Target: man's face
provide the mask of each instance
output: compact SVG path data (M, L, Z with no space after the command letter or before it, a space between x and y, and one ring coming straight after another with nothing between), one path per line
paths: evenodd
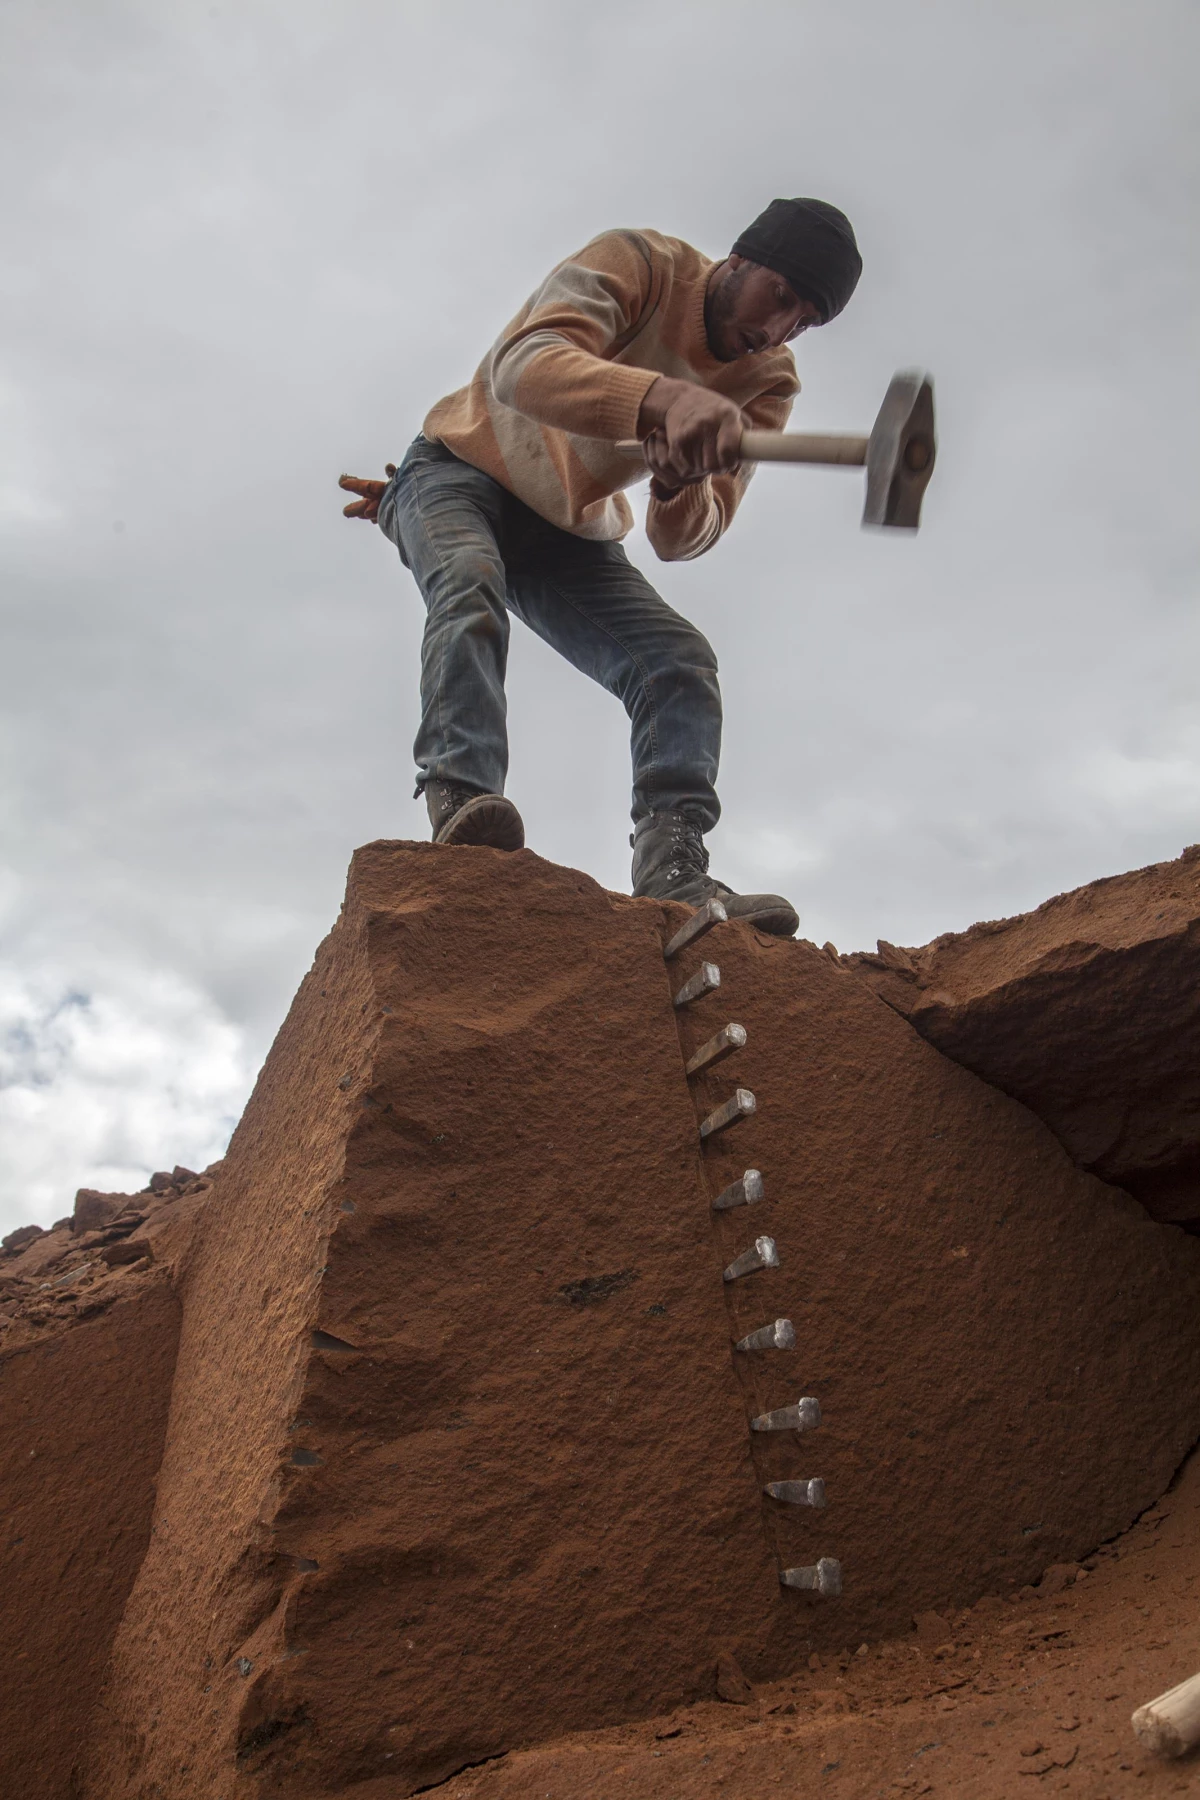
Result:
M709 347L718 360L729 361L786 343L810 326L821 324L820 311L810 300L799 298L787 282L772 270L733 253L715 273L706 298L705 319Z

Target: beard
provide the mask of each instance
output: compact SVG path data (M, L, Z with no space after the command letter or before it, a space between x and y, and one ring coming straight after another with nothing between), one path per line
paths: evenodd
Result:
M754 265L746 262L736 269L729 270L716 288L707 293L704 312L706 334L710 350L717 359L723 361L735 361L741 352L737 345L737 332L735 323L740 295Z

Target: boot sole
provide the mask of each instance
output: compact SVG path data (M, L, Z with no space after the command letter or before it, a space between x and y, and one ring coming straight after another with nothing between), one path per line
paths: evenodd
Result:
M767 934L783 938L793 938L799 929L800 922L797 914L789 909L786 913L777 910L760 913L730 914L730 919L741 919L751 924L754 928Z
M634 889L634 897L677 901L695 912L712 897L725 906L729 920L740 920L767 934L785 938L795 937L800 925L799 916L792 905L780 896L754 897L718 892L700 899L683 897L675 894ZM760 901L757 907L746 903L755 898Z
M743 910L737 906L737 896L718 896L726 906L730 920L740 920L751 924L754 928L767 934L785 938L792 938L799 929L800 921L795 909L783 901L777 901L772 905L765 905L757 910L747 908Z
M477 795L468 801L450 818L432 840L443 846L483 846L505 851L515 851L524 847L525 837L523 822L515 805L501 795Z

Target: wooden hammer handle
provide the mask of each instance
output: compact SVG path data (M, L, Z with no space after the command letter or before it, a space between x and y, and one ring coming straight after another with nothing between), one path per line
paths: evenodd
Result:
M1133 1729L1139 1740L1150 1749L1171 1757L1183 1755L1200 1744L1200 1673L1135 1710L1132 1716Z
M864 436L830 435L747 431L742 434L740 452L742 461L808 463L842 466L864 466L867 458L868 438ZM636 439L617 442L616 449L628 453L640 453L642 444Z

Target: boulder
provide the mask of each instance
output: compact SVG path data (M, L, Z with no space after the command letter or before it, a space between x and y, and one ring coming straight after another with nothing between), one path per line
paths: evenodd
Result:
M40 1231L34 1236L15 1246L15 1255L5 1263L5 1273L25 1278L42 1276L75 1247L69 1226L57 1226L49 1231Z
M826 952L726 925L667 965L661 949L685 911L622 898L532 855L385 842L356 853L344 907L273 1046L187 1255L183 1322L152 1537L122 1620L80 1790L96 1800L172 1791L184 1767L193 1792L412 1793L514 1746L650 1715L710 1695L723 1656L755 1683L804 1667L812 1654L906 1630L912 1617L1029 1583L1050 1564L1075 1561L1157 1499L1200 1430L1200 1243L1151 1221L1126 1194L1077 1169L1040 1118L938 1051ZM689 1083L685 1058L731 1020L750 1034L736 1058ZM701 1145L698 1124L741 1084L756 1093L757 1110ZM824 1556L842 1563L840 1600L779 1581ZM671 996L704 956L722 966L722 986L682 1013ZM806 1432L749 1428L805 1395L820 1401L822 1424ZM716 1213L710 1202L749 1166L763 1171L765 1199ZM738 1352L733 1344L779 1316L794 1322L795 1346ZM729 1281L721 1273L760 1236L774 1240L776 1262ZM787 1505L764 1488L823 1478L828 1507Z
M12 1256L16 1255L44 1233L45 1228L36 1224L29 1224L16 1228L0 1239L0 1251Z
M76 1192L71 1227L74 1234L80 1236L88 1232L104 1228L131 1203L131 1197L125 1194L107 1193L82 1188Z
M923 948L903 951L881 941L878 952L841 958L943 1053L1019 1100L1045 1120L1077 1164L1134 1195L1154 1217L1200 1231L1200 845L1175 860L1095 882L1049 901L1031 913L941 936Z

